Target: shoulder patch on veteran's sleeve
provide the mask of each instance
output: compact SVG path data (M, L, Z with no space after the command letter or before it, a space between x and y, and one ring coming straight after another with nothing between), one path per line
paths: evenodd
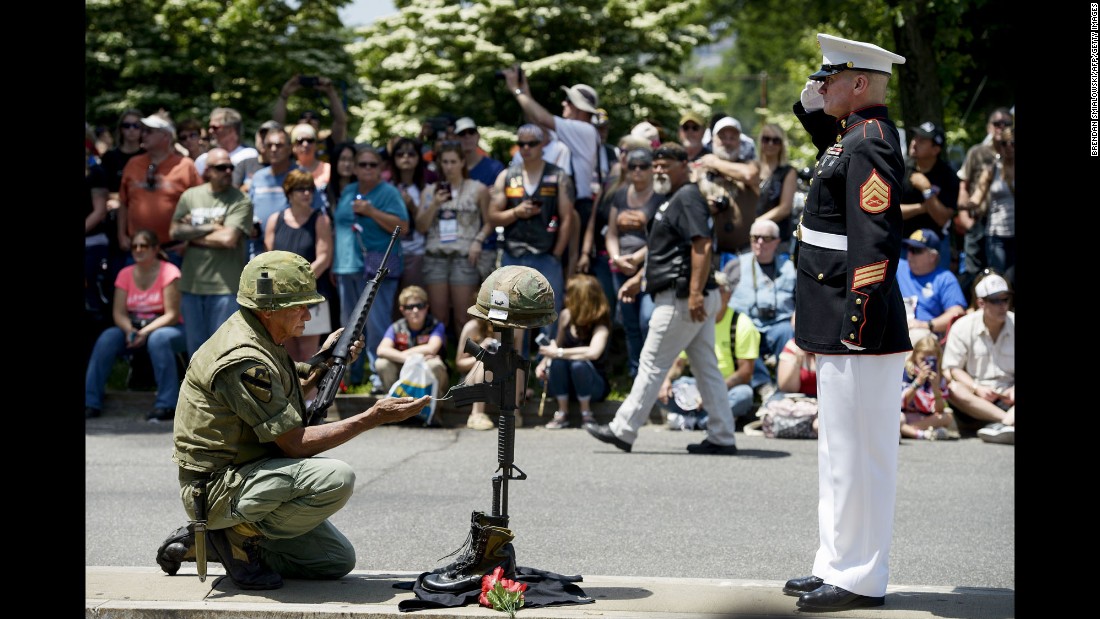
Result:
M263 403L267 403L271 401L272 397L272 391L271 374L268 368L262 364L255 364L244 371L241 375L241 381L244 387L258 400Z
M874 214L880 213L888 208L890 204L890 187L881 176L878 175L877 170L872 170L871 176L860 186L860 205L861 209L869 213Z

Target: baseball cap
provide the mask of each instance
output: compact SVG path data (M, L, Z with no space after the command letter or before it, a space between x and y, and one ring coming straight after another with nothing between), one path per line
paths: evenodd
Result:
M996 294L1009 292L1008 284L1004 278L996 274L990 274L983 278L975 287L975 295L979 298L986 298Z
M937 145L943 146L945 139L945 133L943 129L930 121L927 121L922 123L914 129L914 134L918 136L931 139Z
M701 115L694 111L689 110L683 113L680 118L678 125L681 126L690 121L705 127L706 123Z
M598 98L596 92L592 87L585 84L577 84L571 87L561 86L561 89L566 92L569 100L572 105L580 110L594 114L598 114Z
M892 73L892 64L903 64L907 61L904 57L869 43L846 39L818 32L817 39L823 55L821 69L808 77L812 80L822 81L827 77L848 69L854 69L880 72L888 75Z
M164 130L175 136L175 129L173 124L159 115L154 114L141 119L142 124L149 128Z
M656 146L659 142L659 131L657 127L647 121L643 121L632 127L630 134L642 138L648 141L651 146Z
M741 125L738 120L728 116L725 116L716 123L713 130L713 135L717 136L724 128L734 128L739 132L743 131Z
M909 237L901 242L908 247L930 249L938 251L940 243L940 238L937 233L930 229L925 228L914 231Z
M596 112L591 120L592 124L598 127L602 127L608 124L609 119L607 111L603 108L597 108Z
M627 164L636 163L651 164L653 160L652 152L647 148L638 148L628 151L626 159Z
M469 117L461 117L455 123L455 134L461 133L463 131L472 129L477 131L477 126L474 120Z

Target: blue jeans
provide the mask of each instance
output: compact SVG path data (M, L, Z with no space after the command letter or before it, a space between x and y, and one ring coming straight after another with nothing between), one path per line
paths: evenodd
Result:
M615 273L612 272L608 261L609 256L606 251L600 251L591 264L590 273L599 281L609 305L609 314L613 320L616 315L618 302L617 297L618 286L615 285L614 280Z
M745 384L739 384L727 389L728 403L733 417L737 418L748 414L751 410L754 398L753 388ZM708 414L706 410L701 408L697 411L685 411L676 403L675 399L670 397L667 404L660 404L663 408L669 411L681 414L696 414L699 427L705 427ZM692 377L680 377L673 383L686 382L695 383L696 379Z
M235 294L215 295L204 295L182 292L181 311L186 329L186 342L188 355L193 356L200 346L231 316L239 309Z
M399 278L386 278L376 290L374 300L364 326L364 338L366 349L366 355L362 355L349 367L348 384L363 384L365 377L365 367L368 360L372 373L376 376L375 367L376 351L388 327L392 324L391 317L397 294L399 282ZM352 314L369 279L365 272L356 274L336 274L337 290L340 301L341 327L348 327L352 319ZM381 388L380 378L375 385Z
M554 397L570 395L571 391L580 401L602 401L608 395L610 387L607 381L599 374L591 360L577 360L555 359L551 361L549 372L549 394Z
M985 239L986 246L987 266L992 269L1003 275L1010 268L1014 266L1016 262L1016 241L1015 237L1001 237L989 235Z
M560 261L551 254L529 254L519 257L515 257L504 251L501 260L501 266L517 265L530 267L542 273L546 278L554 293L554 304L555 310L559 315L563 306L565 290L563 269ZM552 339L556 338L557 321L555 321L539 329ZM526 354L526 346L523 353Z
M628 356L628 373L631 378L637 376L640 355L648 329L649 319L652 314L654 306L651 296L645 293L640 293L632 303L618 303L619 316L625 332ZM629 277L622 273L612 272L616 293Z
M146 343L157 386L154 407L172 409L176 407L180 385L175 354L186 351L184 329L180 326L165 326L154 330L147 339ZM112 325L102 332L95 344L86 372L85 395L85 406L102 409L106 384L117 358L127 354L124 330Z
M768 369L764 363L764 357L769 354L775 356L777 360L780 353L787 342L793 335L793 329L788 319L774 324L760 330L761 336L759 355L754 364L754 369L751 388L755 389L765 384L774 382Z

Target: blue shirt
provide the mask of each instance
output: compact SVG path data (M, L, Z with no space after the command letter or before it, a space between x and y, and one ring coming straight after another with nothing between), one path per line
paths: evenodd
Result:
M252 257L265 251L264 242L264 234L267 221L272 214L283 210L289 207L289 201L283 188L283 183L291 170L299 169L297 165L293 165L284 172L276 176L269 165L255 172L249 186L249 197L253 205L254 222L258 220L260 228L260 235L254 239L250 239L250 253ZM324 192L314 191L312 201L312 209L323 209L325 205L323 196Z
M365 251L384 252L388 246L393 230L384 230L371 218L354 213L353 206L356 196L360 193L358 181L350 183L344 188L334 211L333 221L335 246L332 272L338 274L349 274L362 273L365 267L364 256ZM408 211L399 191L388 182L381 182L363 197L381 211L396 215L403 220L402 229L408 227ZM391 259L403 260L401 244L397 243L394 247ZM354 230L353 224L358 224L361 231Z
M955 275L941 266L929 273L918 277L911 273L908 260L900 260L897 274L897 282L907 309L915 308L913 317L918 320L929 321L943 314L947 309L956 305L966 308L967 304L960 285Z

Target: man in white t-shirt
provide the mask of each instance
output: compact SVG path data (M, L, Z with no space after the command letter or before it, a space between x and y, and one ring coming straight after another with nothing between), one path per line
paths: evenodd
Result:
M241 114L236 109L225 107L219 107L211 111L209 118L208 132L214 137L216 147L224 149L229 152L231 162L235 166L247 159L259 157L259 153L255 148L246 146L241 143L241 134L243 122ZM195 161L196 170L201 178L204 174L208 153L203 153Z

